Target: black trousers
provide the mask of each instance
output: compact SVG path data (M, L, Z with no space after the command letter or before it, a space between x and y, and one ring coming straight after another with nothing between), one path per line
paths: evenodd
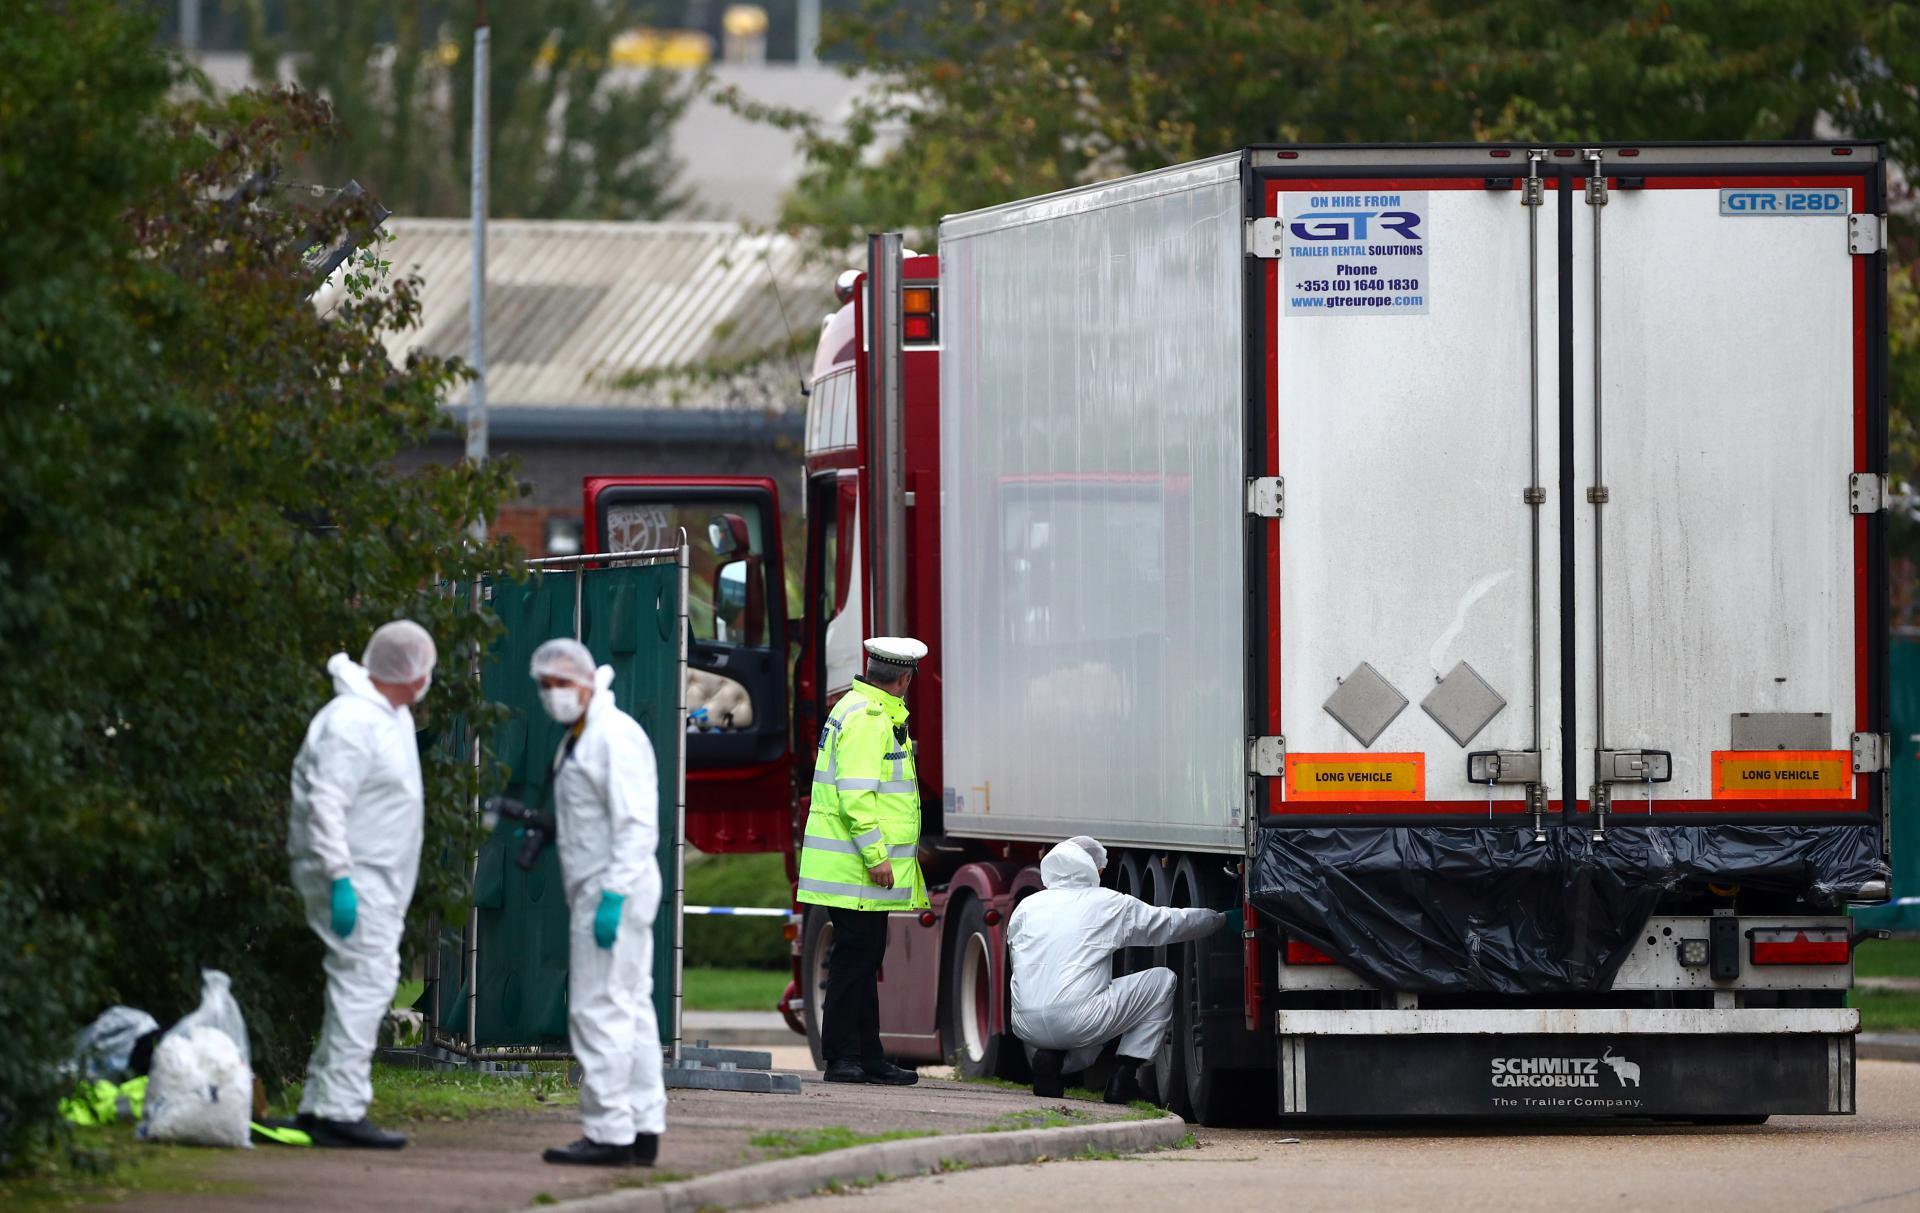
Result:
M867 1064L884 1062L879 1026L878 976L888 942L888 912L828 907L834 937L827 959L827 980L820 1021L822 1052L825 1062L852 1061Z

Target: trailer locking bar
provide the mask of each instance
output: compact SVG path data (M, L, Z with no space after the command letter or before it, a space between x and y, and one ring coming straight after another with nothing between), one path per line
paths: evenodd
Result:
M1547 499L1540 472L1539 264L1539 218L1544 198L1540 168L1547 151L1535 148L1528 151L1528 173L1521 202L1528 209L1529 262L1529 372L1530 452L1529 481L1522 498L1530 513L1531 680L1532 738L1529 753L1495 752L1495 769L1486 781L1499 782L1508 769L1514 770L1517 780L1526 784L1526 795L1535 843L1545 843L1544 816L1546 799L1540 759L1542 747L1541 591L1542 559L1541 508ZM1531 758L1531 773L1521 777L1522 758ZM1469 777L1474 783L1474 763L1469 755Z

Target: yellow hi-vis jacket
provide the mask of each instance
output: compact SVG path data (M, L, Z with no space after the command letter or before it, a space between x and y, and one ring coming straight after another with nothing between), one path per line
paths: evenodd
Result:
M822 729L799 868L797 900L802 903L866 910L926 909L929 903L917 855L921 819L912 742L906 730L907 708L898 698L857 679L833 710ZM867 869L890 862L895 886L886 889L872 882Z

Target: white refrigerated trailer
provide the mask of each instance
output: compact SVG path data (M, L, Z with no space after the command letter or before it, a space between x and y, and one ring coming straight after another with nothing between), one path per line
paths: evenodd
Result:
M1885 160L1876 143L1264 147L946 219L939 235L939 546L944 836L1007 845L1094 833L1114 852L1113 881L1151 900L1248 907L1246 937L1161 954L1183 977L1180 1019L1160 1070L1176 1108L1215 1120L1244 1098L1300 1114L1636 1114L1721 1119L1854 1111L1849 904L1887 897Z

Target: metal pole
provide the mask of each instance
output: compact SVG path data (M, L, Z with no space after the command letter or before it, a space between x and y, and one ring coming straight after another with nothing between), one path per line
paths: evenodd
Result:
M904 542L905 517L904 442L902 404L902 235L898 232L870 235L868 250L870 385L868 440L869 491L873 502L874 551L871 566L872 635L896 635L905 629Z
M469 316L471 380L465 456L473 464L484 464L490 455L486 386L486 340L485 321L489 153L488 98L490 33L483 0L478 1L474 38L470 221L471 225L471 252ZM484 539L488 521L483 517L474 519L471 530L475 539Z
M676 804L675 891L673 990L672 1059L677 1064L682 1058L683 1024L684 916L685 908L684 880L686 843L686 792L687 748L685 728L687 713L688 609L690 550L683 528L677 560L679 585L678 702L677 730L678 762Z
M820 0L799 0L797 16L797 31L796 62L798 66L811 68L818 65L817 53L820 24Z
M178 0L179 41L182 51L190 54L199 50L201 38L200 0Z

